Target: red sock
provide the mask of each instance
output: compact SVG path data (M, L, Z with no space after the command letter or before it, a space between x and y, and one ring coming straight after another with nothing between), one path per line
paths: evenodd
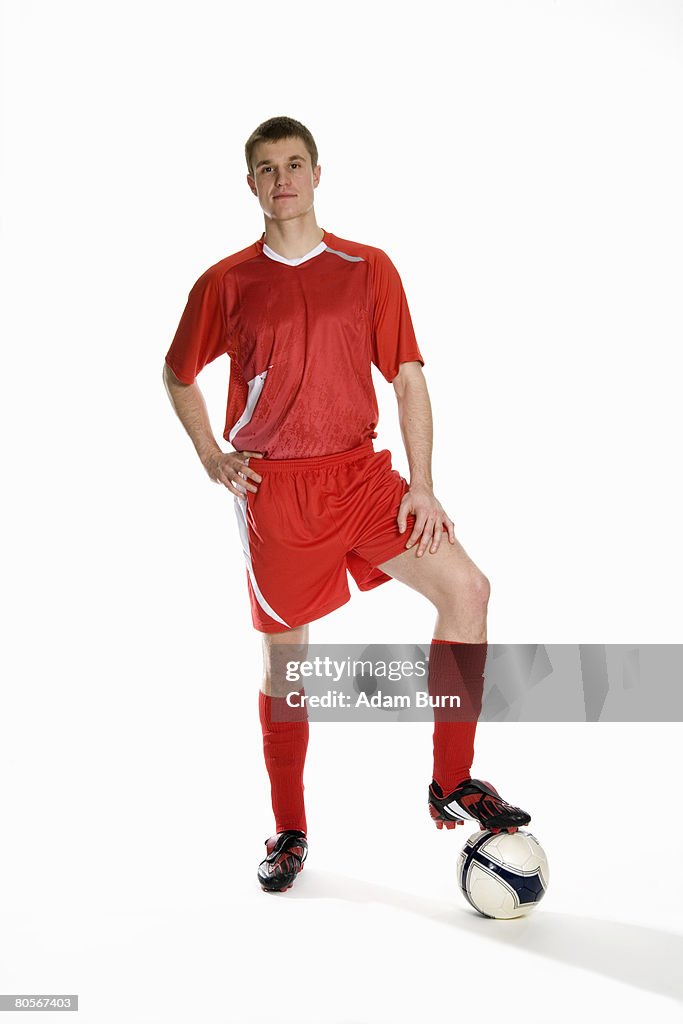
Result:
M474 740L477 722L481 709L484 679L483 675L488 644L438 640L433 638L430 645L428 691L430 696L458 695L461 699L460 709L434 708L434 721L433 744L434 764L433 777L445 794L451 793L460 782L471 777L470 770L474 756Z
M276 832L293 829L307 830L304 802L303 772L309 736L309 726L306 706L292 708L288 706L286 698L270 697L259 690L259 714L263 735L263 745L265 761L271 785L271 800L276 822Z

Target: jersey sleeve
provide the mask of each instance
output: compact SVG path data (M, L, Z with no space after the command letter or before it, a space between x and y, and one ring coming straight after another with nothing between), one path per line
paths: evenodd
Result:
M201 275L191 289L177 329L165 359L173 372L183 383L191 384L204 366L228 351L228 344L224 313L216 274L210 268Z
M418 361L424 366L424 361L417 342L407 301L399 274L388 255L381 250L377 250L376 257L372 263L372 361L389 383L397 376L401 362Z

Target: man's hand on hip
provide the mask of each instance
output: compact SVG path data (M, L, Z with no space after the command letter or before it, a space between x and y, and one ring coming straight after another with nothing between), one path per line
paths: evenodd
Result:
M223 485L235 496L244 497L246 491L257 492L257 484L261 482L262 477L248 466L250 457L263 458L262 453L248 451L228 453L219 450L211 453L203 459L203 464L210 478L214 481ZM249 479L256 483L248 483Z

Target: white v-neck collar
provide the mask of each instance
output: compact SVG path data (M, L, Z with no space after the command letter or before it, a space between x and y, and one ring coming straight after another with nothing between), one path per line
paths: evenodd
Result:
M263 253L271 259L288 265L295 266L300 264L316 256L324 251L327 247L327 244L323 238L314 248L300 258L290 259L286 258L273 250L263 241L262 248Z

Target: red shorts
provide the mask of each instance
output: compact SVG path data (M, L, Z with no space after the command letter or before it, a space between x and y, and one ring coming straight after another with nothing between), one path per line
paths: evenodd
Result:
M246 562L246 573L254 628L262 632L282 632L322 617L350 600L347 570L361 591L370 590L392 578L375 567L402 552L413 528L416 516L410 513L404 534L399 533L397 518L400 502L410 485L391 465L390 450L375 451L371 438L356 448L329 456L279 460L251 458L248 466L262 476L257 491L233 498Z

